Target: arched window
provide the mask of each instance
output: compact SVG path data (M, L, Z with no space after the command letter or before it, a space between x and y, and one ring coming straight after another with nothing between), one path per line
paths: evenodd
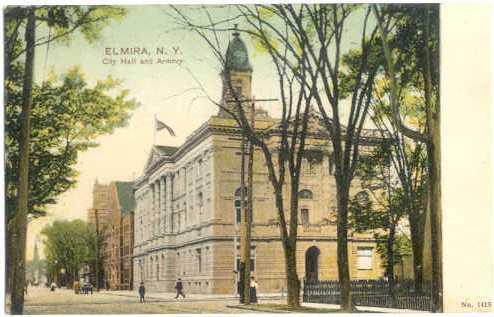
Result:
M202 159L199 159L197 163L197 177L200 177L202 174L202 163L203 163Z
M301 199L313 199L313 194L310 190L306 189L302 190L298 193L298 198Z
M242 215L241 208L241 196L242 192L240 186L235 192L234 206L235 212L235 223L238 224L241 222L241 216ZM244 187L244 193L243 191L244 197L244 207L246 207L248 202L247 197L247 189L248 188Z
M160 278L160 264L158 259L156 256L156 280L159 280Z
M304 208L302 209L301 210L301 224L305 226L309 225L310 223L309 213L309 209L305 208Z
M203 194L204 193L200 192L198 194L198 200L199 214L202 215L203 213Z

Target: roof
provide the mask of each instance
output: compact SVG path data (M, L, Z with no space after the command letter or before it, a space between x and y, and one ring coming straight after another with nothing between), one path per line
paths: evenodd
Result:
M252 67L249 61L248 53L247 48L245 44L241 38L240 40L240 34L237 32L233 32L233 39L229 43L226 53L225 60L226 61L225 65L226 71L252 71Z
M121 210L121 214L122 216L127 213L134 211L135 207L135 202L133 190L133 182L127 182L117 181L115 183L117 191L117 197Z
M168 156L174 154L178 149L178 147L172 146L154 145L155 149L158 151L160 155L163 155Z

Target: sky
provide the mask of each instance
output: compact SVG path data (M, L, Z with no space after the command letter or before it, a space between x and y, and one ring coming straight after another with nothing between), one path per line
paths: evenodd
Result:
M35 71L35 81L40 82L47 78L50 72L62 74L77 65L85 75L85 79L90 85L110 75L114 78L122 80L121 88L129 90L129 96L136 99L141 105L132 114L129 124L97 139L99 146L81 153L76 167L80 174L75 187L58 197L58 203L48 208L49 216L30 222L28 229L28 243L27 258L31 259L34 242L43 227L57 219L86 219L87 209L92 205L92 189L94 182L107 183L114 181L131 181L141 175L155 137L154 130L154 116L174 129L177 137L172 137L164 132L157 132L155 144L179 146L186 137L218 110L207 98L201 97L206 94L218 101L221 91L220 66L205 41L191 31L179 29L170 16L170 7L164 5L128 6L128 14L120 21L109 24L103 31L99 40L89 44L78 32L73 35L70 45L59 43L41 46L36 50ZM278 98L277 79L268 57L254 51L251 43L245 38L254 72L252 84L253 94L257 98ZM150 57L157 61L156 48L164 48L172 57L177 49L181 52L176 57L184 61L180 65L176 63L152 64L139 64L139 56L136 64L120 64L120 56L109 56L106 52L119 51L123 48L145 48L150 51ZM214 18L223 18L232 16L234 8L221 10ZM231 33L224 33L220 39L225 51ZM271 114L276 113L276 104L262 104ZM361 26L362 16L357 16L348 24ZM360 27L346 29L352 36L358 34ZM41 30L37 36L45 36L48 30ZM115 64L108 63L108 58L116 60Z

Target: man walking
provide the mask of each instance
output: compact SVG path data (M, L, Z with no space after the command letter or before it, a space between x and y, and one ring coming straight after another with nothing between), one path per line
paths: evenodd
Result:
M141 282L138 290L140 299L140 303L144 303L145 301L145 287L143 282Z
M175 299L179 299L178 298L180 294L184 299L185 297L185 296L183 292L183 286L182 282L180 278L178 278L178 279L175 286L176 291L176 295Z

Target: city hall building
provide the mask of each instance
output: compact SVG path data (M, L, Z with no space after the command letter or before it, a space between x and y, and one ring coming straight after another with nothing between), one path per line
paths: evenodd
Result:
M148 291L174 292L174 285L177 278L181 278L186 292L209 294L236 294L237 274L240 256L240 157L241 132L235 120L223 111L219 111L189 136L180 147L153 145L142 176L135 181L134 190L136 205L134 219L133 281L135 288L142 280ZM299 221L297 249L297 271L301 279L337 279L336 246L336 190L328 140L315 118L310 123L307 149L324 149L320 160L304 160L299 193ZM254 155L253 182L253 214L251 260L252 275L257 278L259 293L280 292L286 288L284 258L273 191L261 150L256 150ZM376 279L382 277L383 269L372 234L359 234L351 232L349 239L350 270L352 279ZM253 70L249 61L246 45L235 32L226 53L228 72L234 89L247 99L252 98L251 85ZM268 112L256 105L255 128L270 136L266 141L272 145L274 154L279 134L279 121L271 117ZM225 80L226 71L223 75L223 102L225 107L235 107L227 101L232 98ZM288 203L289 195L288 186L284 186L284 196Z

